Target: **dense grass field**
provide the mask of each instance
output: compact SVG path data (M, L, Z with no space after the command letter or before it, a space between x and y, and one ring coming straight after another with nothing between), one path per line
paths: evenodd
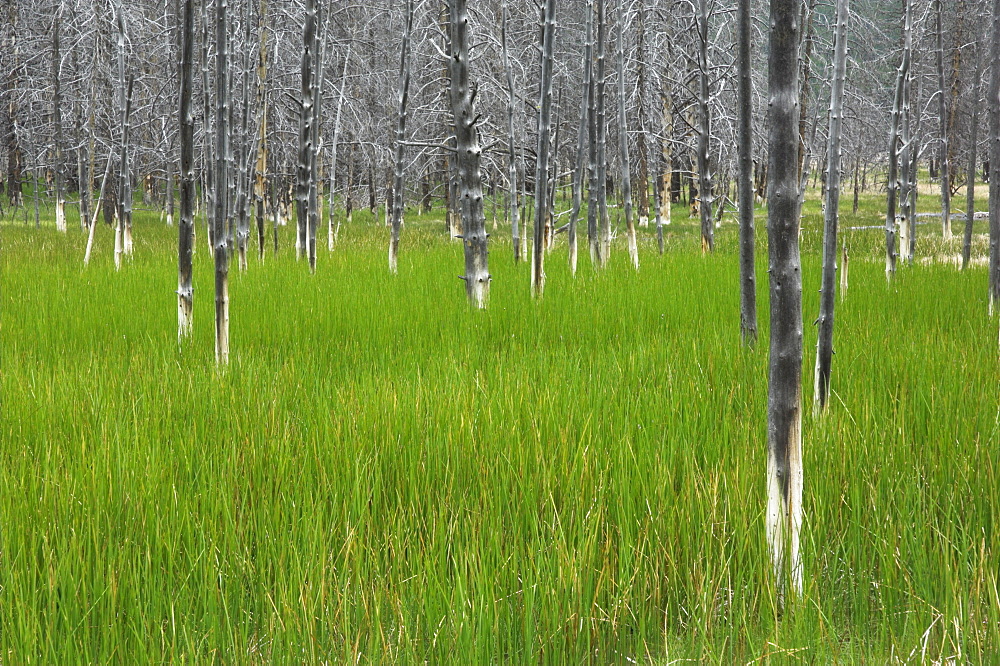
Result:
M584 249L575 280L566 267L565 236L549 256L544 300L530 300L528 264L513 265L506 227L493 233L491 307L471 312L463 298L461 246L444 237L440 214L408 220L396 277L386 271L386 230L359 213L331 255L323 245L315 276L294 259L292 227L282 229L282 251L231 275L231 365L218 369L213 358L212 264L199 223L195 273L195 334L182 348L176 342L176 232L152 214L137 219L135 258L115 273L109 228L100 226L91 266L81 263L86 240L71 214L69 234L12 223L0 228L0 489L0 663L680 663L997 663L1000 658L1000 368L997 319L987 317L985 267L956 271L936 224L921 227L918 261L885 282L880 231L848 231L851 286L837 307L832 407L822 418L811 415L820 236L816 200L811 200L803 233L804 314L805 598L778 614L764 541L767 314L766 236L759 216L758 268L762 342L753 350L739 344L735 224L724 222L712 257L699 252L696 225L678 206L663 257L656 253L652 228L641 230L641 272L631 270L620 233L608 271L594 273ZM843 226L880 225L875 196Z

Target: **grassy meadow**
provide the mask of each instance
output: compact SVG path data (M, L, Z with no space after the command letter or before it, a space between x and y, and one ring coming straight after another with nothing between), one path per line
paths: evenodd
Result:
M919 226L918 260L886 284L880 230L843 231L850 253L850 287L837 306L832 406L821 418L811 412L821 240L818 194L810 195L803 228L804 321L805 597L778 614L764 539L768 310L764 211L758 211L758 291L761 337L756 350L740 346L735 222L727 215L712 256L701 255L696 221L677 205L664 256L657 255L653 228L640 230L641 271L631 269L620 231L608 270L594 272L582 243L578 276L568 274L564 234L548 258L545 299L530 300L528 263L513 265L506 226L492 233L490 309L471 312L464 298L461 246L444 236L441 212L406 218L397 277L387 274L387 231L364 212L342 228L336 251L327 253L324 234L315 275L294 258L292 226L281 228L281 251L230 275L232 364L220 370L213 359L213 266L199 221L196 253L194 336L180 348L176 339L176 231L151 212L136 215L134 258L115 273L110 228L99 226L91 266L82 263L86 239L71 208L68 234L57 233L43 209L43 226L6 221L0 240L0 664L293 663L644 663L999 663L1000 648L1000 367L997 319L987 317L986 267L980 262L961 272L949 261L961 242L943 243L938 223ZM855 217L846 191L842 227L881 225L882 195L866 194ZM985 254L985 221L979 221L974 253ZM938 202L925 194L920 209L934 211Z

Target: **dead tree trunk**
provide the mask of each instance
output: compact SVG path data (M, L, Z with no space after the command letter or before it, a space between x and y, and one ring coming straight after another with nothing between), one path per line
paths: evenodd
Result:
M825 409L829 395L833 347L834 314L836 283L837 240L841 175L841 140L843 116L843 104L847 58L847 25L849 17L849 0L838 0L837 9L827 155L826 200L824 226L823 257L815 380L814 402L819 411Z
M454 122L456 148L455 157L458 179L458 202L463 230L462 239L465 257L465 280L467 296L472 307L486 308L490 281L480 167L481 151L478 134L478 120L474 106L477 87L470 82L469 65L470 36L466 0L450 0L450 51L449 55L450 99Z
M502 18L501 23L501 29L502 49L508 96L507 113L509 201L514 262L518 263L521 257L521 247L519 226L518 175L514 118L516 102L516 93L513 80L513 73L508 50L507 21L507 4L504 0L501 5Z
M178 343L192 333L193 316L192 262L194 246L194 205L195 187L194 164L194 119L192 111L194 18L193 0L184 0L181 36L182 40L180 67L179 111L180 129L179 135L180 147L180 215L178 223Z
M645 0L640 0L637 10L636 31L636 39L637 85L639 93L638 104L639 131L636 137L636 145L638 156L637 172L638 214L638 223L640 227L648 227L649 221L649 170L648 163L647 134L649 128L646 71Z
M297 226L296 257L301 259L307 248L308 209L312 155L313 88L316 84L314 80L314 51L316 44L316 37L318 17L317 0L306 0L305 19L303 35L303 48L301 62L301 86L299 122L299 134L296 191L296 212Z
M897 259L896 232L897 202L899 190L898 170L900 153L900 122L905 89L905 83L908 77L910 61L910 50L904 46L901 63L897 71L893 106L891 116L888 152L887 197L887 209L885 223L886 247L886 278L891 279L895 272ZM909 42L911 3L907 0L904 12L904 40Z
M597 78L601 73L593 74L593 59L594 45L593 38L595 19L595 0L588 0L587 7L587 22L590 28L590 45L592 74L587 91L588 105L587 117L589 138L588 145L588 176L589 180L588 195L588 222L587 226L588 244L592 266L599 268L598 219L600 212L600 192L604 185L601 179L598 163L600 153L598 149Z
M228 25L227 10L228 0L216 0L216 86L216 139L214 211L213 233L215 273L215 350L217 363L224 365L229 361L229 318L228 267L229 253L227 249L229 161L230 144L229 137L229 90L227 73L228 69Z
M952 232L950 216L950 187L948 133L948 102L946 94L946 80L944 66L944 54L942 16L942 0L935 0L936 33L937 45L937 69L939 89L939 108L940 134L939 141L940 181L943 237L949 240L952 236Z
M331 142L329 207L328 222L328 249L331 253L334 250L339 230L339 222L334 225L334 209L337 157L340 138L340 122L348 70L353 44L349 44L345 59L335 116L333 137Z
M802 520L801 392L802 332L801 269L798 240L800 216L797 166L799 110L797 103L798 88L799 0L770 0L770 38L768 70L770 109L768 186L768 216L770 299L770 350L768 396L768 502L766 516L766 530L780 597L788 586L793 596L800 596L802 589L802 567L799 549L799 536Z
M542 6L541 25L542 43L540 57L540 81L538 113L538 132L536 153L535 184L535 214L532 253L531 292L534 297L541 297L544 290L545 275L544 270L544 257L546 248L545 232L548 198L550 133L551 129L552 85L553 60L555 36L555 20L556 0L546 0Z
M618 7L618 47L617 51L618 89L618 130L620 141L622 193L628 248L630 258L635 269L639 270L639 261L635 226L632 214L632 190L631 185L627 122L625 106L626 102L625 81L625 61L623 29L626 17L624 3L619 0Z
M714 226L712 220L713 197L709 155L710 139L710 93L709 82L710 72L708 58L709 0L698 0L698 49L699 93L698 98L699 120L698 151L697 162L699 181L699 206L701 229L702 252L714 252Z
M584 46L583 79L577 148L572 185L572 203L568 228L568 252L571 275L576 276L578 249L577 234L577 221L582 203L583 176L588 140L589 112L591 101L593 71L593 16L588 4L588 10L585 20L585 42Z
M265 201L267 190L267 174L268 152L267 135L268 119L267 70L267 0L260 0L258 20L259 46L257 68L257 107L259 115L257 153L256 157L254 195L256 206L256 217L259 259L263 262L265 251Z
M752 68L750 39L751 31L750 0L738 0L738 95L739 99L738 180L740 256L740 292L741 298L740 321L741 338L746 345L753 346L757 339L757 322L754 213L754 190L752 180L752 97L751 82Z
M606 17L604 9L604 0L596 0L597 40L597 56L596 107L597 165L598 187L597 193L599 209L597 253L597 266L601 268L606 266L610 256L611 236L610 219L607 209L607 167L606 144L607 125L605 108L606 72L605 54L606 38Z
M63 232L67 231L65 212L65 201L63 167L63 138L61 108L62 102L60 79L60 28L62 7L60 3L53 21L52 52L53 113L52 117L54 129L54 161L53 170L56 199L55 220L57 230Z
M899 205L899 256L905 261L913 262L910 253L910 239L915 223L915 211L911 210L909 197L912 178L910 171L912 164L910 151L915 149L912 144L911 121L911 90L912 76L910 72L912 68L912 11L909 0L904 0L904 59L907 63L907 72L903 82L900 128L900 146L899 161L900 180L898 193Z
M980 105L979 99L981 94L982 60L977 47L975 55L976 66L972 88L972 110L969 140L969 158L967 170L967 184L966 219L963 237L962 262L962 269L966 268L970 259L974 217L975 213L975 196L978 125Z
M11 206L16 208L22 205L22 154L17 133L17 102L15 94L21 84L18 75L20 68L18 61L18 25L17 2L11 1L6 3L6 14L3 18L3 60L5 67L2 95L3 102L0 106L0 117L2 121L3 143L7 153L7 193Z
M399 242L404 210L404 146L408 95L410 79L409 51L413 17L413 0L407 0L405 24L402 42L400 68L397 92L398 113L397 118L392 211L391 233L388 259L390 272L396 275Z
M308 259L310 271L314 273L316 269L316 234L322 218L322 207L319 200L320 191L319 164L322 146L320 133L321 123L321 108L324 83L325 41L325 30L321 38L319 26L321 5L317 5L317 28L315 32L312 51L314 59L314 69L311 93L312 101L310 112L312 116L310 123L308 194L307 201L307 233L306 238Z
M991 79L989 91L990 123L989 176L989 236L990 254L988 279L990 311L1000 302L1000 67L997 66L995 57L1000 51L1000 0L993 0L993 23L991 53L994 57L991 69Z

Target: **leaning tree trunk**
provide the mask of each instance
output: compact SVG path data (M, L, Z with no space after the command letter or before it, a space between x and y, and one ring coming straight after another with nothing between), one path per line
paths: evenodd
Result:
M519 262L521 257L521 247L519 225L518 175L515 132L514 127L514 115L516 103L516 91L514 87L513 74L508 50L507 27L507 4L505 0L501 4L502 19L501 26L502 51L508 94L507 113L509 202L514 260L515 264Z
M548 196L550 135L551 125L552 84L553 59L555 36L555 20L556 0L545 0L542 10L541 23L542 41L540 59L540 81L538 113L538 132L536 153L535 184L535 216L532 249L531 294L536 297L541 297L544 290L545 275L544 270L544 257L546 249L545 228L548 219L547 210Z
M990 253L988 278L990 313L1000 301L1000 68L996 64L995 55L1000 52L1000 0L993 0L993 24L991 52L994 56L989 93L990 120L989 179L989 237Z
M345 58L338 98L337 109L335 115L333 137L331 143L329 200L328 227L328 251L332 252L334 250L340 223L334 224L334 209L336 174L338 148L340 139L340 122L345 90L348 69L353 44L349 44Z
M740 323L741 337L745 345L755 345L757 338L756 272L755 267L754 191L752 180L752 97L751 84L752 68L750 39L751 29L750 0L738 0L738 96L739 100L738 175L740 266Z
M456 148L455 157L458 179L458 204L463 230L462 237L465 259L465 280L467 296L471 305L478 308L486 308L490 281L480 167L481 151L478 134L478 120L474 106L476 87L470 84L469 67L470 37L466 0L450 0L450 50L449 57L450 99L454 122Z
M215 179L213 234L215 271L215 347L217 364L227 364L229 356L229 317L227 232L229 165L230 142L229 137L229 109L230 105L228 83L228 29L227 10L228 0L216 0L216 104Z
M891 279L896 270L897 255L896 238L896 223L899 186L900 124L905 88L905 83L908 76L910 61L910 50L904 46L901 63L897 71L893 106L891 114L888 152L887 201L885 224L886 250L885 269L887 281ZM911 3L906 0L904 15L904 40L908 42L911 10Z
M625 85L624 44L623 30L625 19L625 9L623 1L619 0L618 7L618 49L617 56L618 90L618 131L620 142L622 193L629 255L635 269L639 270L639 261L635 226L632 214L632 198L627 124L625 107L626 99Z
M192 333L193 313L192 261L194 245L194 205L195 187L194 164L194 119L192 111L194 18L193 0L184 0L180 73L179 109L180 129L180 215L178 225L178 342Z
M713 201L709 154L710 138L710 91L709 80L710 74L708 58L709 0L699 0L698 37L699 92L698 97L699 119L698 150L697 162L699 181L699 205L701 229L702 252L714 252L714 228L712 220L712 209Z
M799 0L770 0L770 41L768 61L770 112L768 184L768 220L770 303L770 350L768 396L768 502L766 516L766 531L780 599L787 586L794 597L802 594L802 567L799 549L799 537L802 520L802 499L803 477L801 445L802 286L798 238L800 217L797 166L799 109L797 103L798 88Z
M943 61L944 54L942 18L942 0L935 0L936 16L937 62L940 134L939 140L940 182L943 238L948 239L952 238L952 232L950 214L950 191L948 125L948 102L946 94L946 79Z
M962 269L966 268L970 259L974 217L975 213L975 190L979 111L980 107L979 99L981 94L982 60L977 48L975 55L976 59L976 67L972 89L973 93L971 123L969 142L969 159L967 171L967 188L966 219L963 237L962 264Z
M63 232L67 231L65 212L65 199L63 171L63 155L62 151L63 139L61 109L62 101L60 81L60 37L61 7L60 3L53 22L52 53L53 111L54 141L54 165L53 170L56 199L55 220L57 230Z
M305 21L303 36L303 48L301 60L301 99L298 128L299 132L296 190L296 218L297 222L296 245L296 258L300 258L307 252L307 245L311 165L313 149L312 142L313 103L315 98L312 90L316 84L314 80L314 54L318 17L317 0L306 0Z
M577 221L582 203L583 173L587 153L590 99L592 91L593 43L592 5L588 2L588 10L585 20L585 36L581 106L578 133L577 150L572 183L572 203L568 228L568 252L571 275L575 276L577 267L578 244L577 239Z
M821 412L826 407L830 388L836 281L837 239L841 174L841 139L843 116L843 104L847 58L847 25L849 17L849 0L838 0L837 10L827 154L827 181L824 227L823 256L815 379L814 403Z
M413 18L413 0L407 0L405 25L401 50L401 58L397 92L398 109L394 169L391 233L388 255L389 269L392 274L396 274L401 225L403 221L404 205L404 145L408 94L410 79L409 49Z

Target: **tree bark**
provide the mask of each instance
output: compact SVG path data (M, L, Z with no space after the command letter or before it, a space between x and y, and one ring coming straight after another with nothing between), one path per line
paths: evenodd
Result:
M741 298L740 319L741 338L746 345L753 346L757 339L757 324L754 211L754 190L752 180L752 141L751 38L751 23L750 0L738 0L738 96L739 100L738 175L740 261L740 294Z
M571 275L575 276L577 268L578 247L577 232L577 221L582 203L583 175L587 155L589 120L589 112L591 105L593 70L593 19L592 4L588 2L588 9L585 19L585 34L582 91L580 117L578 127L577 148L572 185L572 202L568 227L568 252Z
M943 61L944 54L942 18L942 0L935 0L936 35L937 41L937 68L939 91L940 150L939 154L940 166L940 182L943 236L946 240L952 238L952 232L950 216L950 182L949 165L948 118L949 112L946 91L946 81Z
M888 151L887 198L887 209L885 221L886 249L886 260L885 269L887 280L892 278L896 270L897 254L896 233L897 202L899 190L898 168L900 153L900 123L906 82L909 73L910 59L910 50L908 46L910 42L911 4L910 0L905 0L904 19L904 46L901 63L897 71L893 106L891 115Z
M516 92L514 86L513 73L508 50L507 19L507 1L503 0L501 4L501 30L502 50L508 97L507 109L508 153L509 204L513 250L515 264L519 263L521 256L521 244L519 224L518 175L518 160L516 152L516 139L514 125L514 117L516 102Z
M989 95L990 119L989 180L989 237L990 253L988 279L990 311L1000 302L1000 68L996 63L996 54L1000 53L1000 0L993 0L992 33L991 53L993 57Z
M606 266L610 256L611 236L610 219L607 208L607 170L606 143L607 125L605 107L606 73L605 52L606 42L606 17L604 9L604 0L596 0L597 38L597 60L596 103L597 168L598 186L597 193L599 209L597 236L597 266L601 268Z
M228 21L227 12L228 0L216 0L216 86L216 139L214 212L213 236L215 272L215 348L217 364L226 365L229 359L229 318L228 265L229 253L227 249L229 161L230 146L229 135L229 109L230 105L228 81Z
M349 44L345 58L335 117L333 137L331 143L330 170L328 229L328 249L331 253L335 247L339 229L339 222L334 226L334 209L337 157L340 138L340 123L347 77L348 67L351 57L353 44Z
M698 54L699 88L698 100L699 122L697 166L699 179L698 188L702 248L703 252L714 252L714 227L712 219L712 210L713 200L709 153L710 139L710 131L709 78L710 74L708 58L708 35L710 14L709 9L709 0L698 0Z
M963 237L962 262L962 269L966 268L970 259L974 217L975 213L975 194L979 111L980 107L979 99L981 94L982 60L977 47L975 55L977 63L972 88L972 111L968 153L967 184L966 219Z
M296 257L301 258L307 251L310 181L313 149L312 140L313 136L312 125L314 118L312 111L315 97L313 89L316 84L314 77L315 52L318 15L317 0L306 0L301 65L301 83L298 154L296 192L296 212L297 226Z
M264 261L265 251L265 200L267 192L267 180L268 146L267 139L268 117L267 73L268 69L267 48L267 0L260 0L258 12L258 32L259 46L257 66L257 104L259 115L257 150L255 169L254 197L256 205L256 218L258 241L258 252L260 261Z
M469 65L470 38L466 0L450 0L450 51L449 55L450 99L454 122L456 147L455 160L458 178L458 202L463 230L462 237L465 259L465 281L468 300L473 307L486 308L490 281L480 167L481 151L478 134L478 119L474 106L477 87L470 82Z
M391 231L388 260L390 272L396 275L401 225L403 221L404 205L404 163L405 149L404 145L406 124L407 104L410 80L409 48L413 17L413 0L407 0L405 24L402 42L400 67L397 91L398 114L397 118L392 211Z
M194 245L194 208L195 186L194 163L194 118L192 113L194 36L194 13L193 0L183 0L184 4L181 35L182 40L180 66L179 114L180 126L179 140L180 144L180 214L178 225L178 342L191 335L193 323L193 309L192 264Z
M15 209L23 204L22 189L22 155L17 131L18 119L15 93L19 90L20 82L18 75L20 68L18 61L18 0L9 0L6 4L7 14L4 18L3 60L5 67L2 101L0 105L0 117L2 121L3 141L7 154L7 192L10 204Z
M768 503L766 515L766 530L780 598L788 587L793 596L800 596L802 589L802 567L799 549L799 536L802 520L801 396L802 332L801 270L798 239L800 218L797 168L799 109L797 104L798 88L799 0L770 0L770 43L768 61L770 112L768 185L768 214L770 305L770 350L768 396Z
M625 106L626 102L625 81L624 25L626 17L626 11L623 0L619 0L618 7L618 46L617 53L618 87L618 129L620 144L622 192L629 255L635 269L639 270L639 260L635 224L633 218L633 209L630 170L631 166L629 153L627 120Z
M638 216L638 223L640 227L648 227L649 221L649 174L647 140L647 133L649 128L646 65L645 0L640 0L637 8L636 27L636 45L637 85L639 93L638 104L639 131L636 137L636 145L638 156L637 172Z
M62 7L61 2L56 10L56 14L53 21L52 52L53 115L54 137L54 159L53 172L56 198L55 221L57 230L63 232L67 231L65 212L65 202L62 147L63 143L62 118L61 110L62 102L60 79L60 32Z
M837 10L827 154L826 200L824 226L823 256L815 379L814 401L819 411L825 409L829 396L833 347L834 314L836 282L837 240L841 175L841 140L843 116L843 104L847 58L847 25L849 18L849 0L837 0Z
M531 292L534 297L541 297L544 290L545 275L544 270L544 258L546 247L545 233L548 217L549 150L550 146L553 59L555 36L555 22L556 0L546 0L542 6L541 25L540 79L538 113L538 132L536 149L535 188L535 217L532 249Z
M588 222L587 226L588 244L592 266L599 268L598 218L600 214L600 192L603 187L598 162L600 155L598 147L597 78L600 74L594 75L593 70L594 66L593 61L594 44L593 39L596 9L595 4L596 0L587 0L587 21L590 28L591 62L592 74L587 91L588 105L587 117L589 138L588 145L588 176L589 180L588 195Z

